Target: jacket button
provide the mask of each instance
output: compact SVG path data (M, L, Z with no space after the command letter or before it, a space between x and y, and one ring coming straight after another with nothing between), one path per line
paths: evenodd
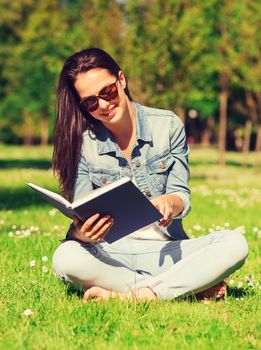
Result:
M107 179L104 175L101 179L102 183L105 184L107 183Z
M145 195L148 197L151 197L151 192L149 191L145 191Z
M141 162L138 160L136 160L135 163L136 167L140 167L141 166Z
M164 162L160 162L160 167L161 169L165 169L166 168L166 164Z

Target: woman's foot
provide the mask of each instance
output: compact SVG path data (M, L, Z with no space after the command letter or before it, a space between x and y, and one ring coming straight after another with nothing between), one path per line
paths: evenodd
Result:
M226 283L224 282L220 282L220 283L206 290L200 292L195 295L197 298L198 299L204 299L202 300L211 299L217 299L217 300L222 298L225 296L227 288L226 287Z
M151 300L155 300L158 298L151 289L147 287L142 288L136 291L132 291L124 293L114 292L105 289L100 287L92 287L87 289L83 297L84 302L89 302L87 301L92 300L99 301L104 300L106 301L111 298L117 298L121 300L133 300L140 301ZM200 292L195 295L197 299L203 300L205 301L210 299L214 299L218 300L224 297L226 293L226 286L225 282L222 282L206 290Z
M83 297L84 302L88 302L90 300L100 301L103 300L107 300L111 298L118 298L121 300L134 300L138 301L149 300L153 300L157 299L157 298L153 291L149 288L145 287L138 290L125 293L120 293L112 292L100 287L92 287L88 289L87 289Z

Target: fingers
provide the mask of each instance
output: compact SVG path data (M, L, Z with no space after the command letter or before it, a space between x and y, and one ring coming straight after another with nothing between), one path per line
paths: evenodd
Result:
M167 203L165 203L163 202L158 205L158 208L160 212L163 216L163 218L160 222L160 226L164 227L168 227L171 223L173 219L172 209L170 205Z
M169 219L165 221L166 220L162 220L159 225L163 227L167 227L166 228L172 223L173 219L172 217L170 218Z
M98 241L96 242L102 241L109 231L112 226L114 222L114 221L111 217L100 229L98 233L92 236L91 239L94 241Z
M171 216L171 212L169 212L169 215L167 215L165 214L163 219L161 220L159 225L163 227L167 227L172 223L173 219L172 214Z
M91 226L90 227L88 223L87 225L84 224L82 228L82 232L88 237L93 239L96 236L100 237L100 233L104 233L104 225L107 229L108 223L109 219L110 221L110 216L106 215L100 219Z
M166 221L168 221L171 215L171 209L169 205L165 203L163 211L163 219Z
M100 214L98 213L97 213L93 215L86 220L81 227L80 231L83 233L90 231L91 231L92 227L98 218L99 218Z
M85 221L83 224L82 221L75 217L73 218L73 222L76 228L76 229L83 238L84 236L84 242L87 238L87 241L92 242L98 242L103 240L107 233L108 233L114 222L112 218L108 215L105 215L99 219L100 214L96 213Z
M158 197L157 197L153 199L152 198L151 202L159 211L164 217L164 202Z

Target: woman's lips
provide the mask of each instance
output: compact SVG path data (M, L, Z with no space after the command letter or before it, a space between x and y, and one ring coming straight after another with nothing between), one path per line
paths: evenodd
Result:
M106 118L110 118L114 116L114 114L116 106L113 106L111 109L106 112L101 113L102 116Z

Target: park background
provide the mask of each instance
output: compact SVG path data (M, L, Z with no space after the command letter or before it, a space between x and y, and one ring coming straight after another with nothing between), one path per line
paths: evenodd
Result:
M139 0L113 1L97 0L18 0L14 1L0 0L0 184L0 238L1 242L0 269L1 278L0 295L0 344L3 348L18 349L88 349L167 348L188 349L200 347L204 349L257 349L260 345L260 317L258 300L260 293L261 178L260 173L261 121L261 8L258 0L219 1L215 0ZM51 269L52 253L64 236L68 223L67 219L27 189L25 183L32 182L58 191L58 184L51 170L52 138L55 116L55 89L61 67L68 56L87 47L99 47L105 49L117 60L128 79L130 90L135 100L145 105L173 110L184 122L191 150L190 155L192 202L192 211L183 223L191 238L219 229L235 229L246 236L251 252L245 266L228 280L228 293L223 301L206 303L183 301L148 303L121 303L115 300L105 304L82 305L81 296L54 279Z

